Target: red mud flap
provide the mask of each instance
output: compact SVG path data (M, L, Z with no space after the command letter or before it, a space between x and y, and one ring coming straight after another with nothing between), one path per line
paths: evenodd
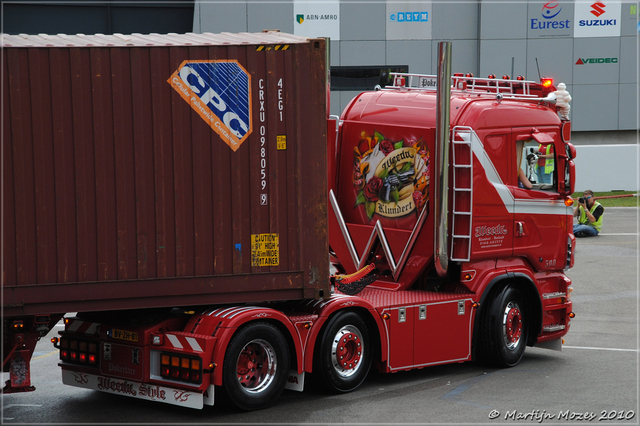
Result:
M206 392L203 394L197 391L190 391L149 384L134 382L126 380L112 378L80 372L73 371L62 369L62 378L63 384L120 395L181 406L189 408L202 409L204 405L213 405L214 401L214 386L210 385Z

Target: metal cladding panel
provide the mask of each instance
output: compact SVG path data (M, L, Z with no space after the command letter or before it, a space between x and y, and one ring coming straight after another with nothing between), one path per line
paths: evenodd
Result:
M256 34L93 36L3 36L3 233L3 305L5 315L310 298L329 293L326 180L326 90L325 41L271 32Z

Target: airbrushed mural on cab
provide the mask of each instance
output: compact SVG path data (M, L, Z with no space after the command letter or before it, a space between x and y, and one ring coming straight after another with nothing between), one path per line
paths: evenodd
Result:
M406 136L398 140L393 140L374 130L372 134L361 132L360 139L354 148L353 184L356 191L355 209L363 209L370 223L374 224L376 218L402 219L407 217L413 224L429 201L430 165L430 151L423 137Z

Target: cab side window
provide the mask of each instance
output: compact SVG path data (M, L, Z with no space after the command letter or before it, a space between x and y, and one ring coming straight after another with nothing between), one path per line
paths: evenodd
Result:
M532 139L524 142L521 148L517 146L518 158L518 162L526 177L532 185L532 189L553 191L557 187L555 151L553 143L539 143Z

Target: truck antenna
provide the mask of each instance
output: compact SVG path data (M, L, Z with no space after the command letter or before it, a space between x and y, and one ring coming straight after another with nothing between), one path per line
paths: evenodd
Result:
M542 79L539 68L537 56L535 59L538 73L539 77L539 81L540 80Z

